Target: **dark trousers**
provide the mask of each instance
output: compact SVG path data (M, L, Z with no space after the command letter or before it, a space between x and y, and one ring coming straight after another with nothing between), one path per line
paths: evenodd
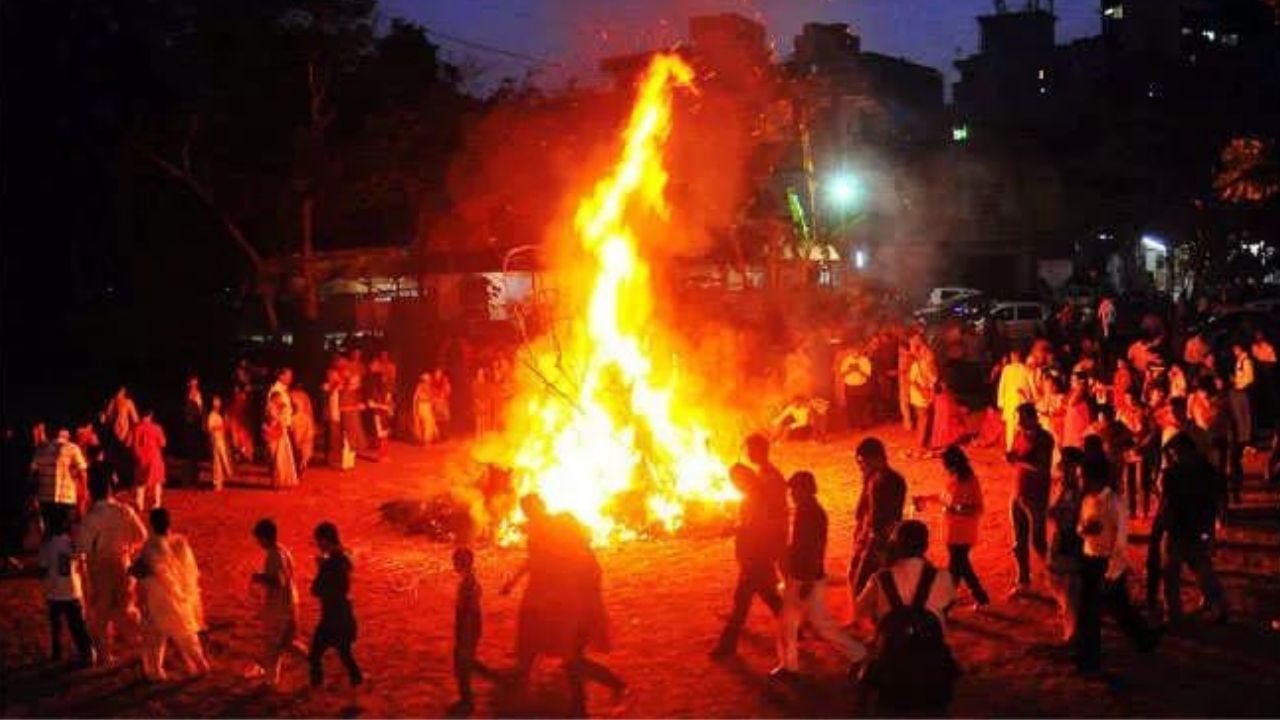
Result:
M1155 635L1130 600L1126 586L1127 573L1114 580L1106 580L1105 575L1109 558L1084 556L1081 566L1081 594L1076 636L1076 663L1081 670L1090 671L1099 670L1101 663L1101 619L1104 610L1114 618L1133 644L1141 650L1148 651L1154 647L1156 640Z
M310 681L313 686L319 686L323 680L323 657L326 651L331 648L336 650L353 686L357 686L363 683L363 676L352 652L352 641L349 635L345 637L337 637L332 633L326 632L322 624L315 632L309 654Z
M51 634L51 656L54 661L59 661L62 657L61 640L63 619L65 619L80 659L86 663L92 660L92 643L85 623L81 601L77 600L48 600L48 606Z
M911 410L915 419L915 426L918 431L918 443L921 448L929 449L934 419L934 406L931 402L927 407L919 407L912 405Z
M961 584L967 584L976 602L983 604L989 603L990 599L977 575L969 557L971 545L964 545L948 544L949 560L948 569L957 587Z
M52 502L40 500L39 505L42 522L47 532L50 527L67 526L56 524L60 521L69 523L73 518L76 511L76 506L72 504Z
M564 665L569 685L571 709L570 714L576 717L587 717L585 683L589 680L600 684L616 692L625 687L624 681L605 665L586 658L584 650L580 649L573 658Z
M460 700L467 702L472 702L473 694L471 679L474 672L483 669L476 656L476 640L456 642L453 653L453 669Z
M1159 606L1159 594L1164 565L1163 550L1164 540L1166 533L1165 518L1158 512L1152 521L1148 541L1145 567L1146 575L1146 593L1145 598L1148 611L1155 613Z
M851 594L851 599L855 600L872 576L884 565L885 556L888 541L874 536L866 543L856 543L852 555L848 575Z
M1047 552L1046 523L1046 503L1042 500L1026 497L1016 496L1012 498L1010 510L1014 539L1013 552L1017 568L1017 584L1025 586L1031 584L1030 553L1032 549L1043 562Z
M739 574L733 597L733 608L719 639L718 648L728 651L735 649L739 637L747 617L752 599L757 596L770 610L776 616L781 612L782 602L777 589L778 579L774 561L769 558L739 559Z
M855 430L863 429L871 425L874 410L872 397L870 391L871 385L868 383L861 386L845 385L845 394L846 416L849 428Z
M1177 540L1170 538L1165 542L1164 593L1168 618L1173 622L1181 617L1181 566L1186 565L1195 576L1206 605L1218 611L1225 611L1225 595L1221 584L1212 566L1212 547L1210 543L1191 540Z

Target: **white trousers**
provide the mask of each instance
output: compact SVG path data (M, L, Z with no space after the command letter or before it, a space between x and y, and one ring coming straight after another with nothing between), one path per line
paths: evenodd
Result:
M815 582L807 598L801 598L801 582L791 579L787 579L783 595L783 607L778 631L777 648L779 665L791 672L799 672L798 643L798 632L803 621L807 619L815 632L842 653L851 664L865 659L867 653L866 648L847 634L827 611L824 600L825 582Z

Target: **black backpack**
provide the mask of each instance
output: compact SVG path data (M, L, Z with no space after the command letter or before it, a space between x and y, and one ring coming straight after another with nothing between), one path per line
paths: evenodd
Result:
M901 710L945 708L951 701L954 682L959 672L939 619L926 608L926 602L937 572L931 564L925 563L912 601L909 605L903 603L890 570L881 570L874 578L889 601L891 610L877 623L875 653L863 672L863 682L875 692L877 704L883 708Z

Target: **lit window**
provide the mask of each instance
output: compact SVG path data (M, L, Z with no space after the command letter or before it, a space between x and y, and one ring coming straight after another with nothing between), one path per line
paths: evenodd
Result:
M1181 34L1184 36L1188 36L1193 34L1193 30L1189 27L1181 27Z
M1044 80L1046 76L1046 73L1044 69L1039 69L1037 72L1037 79Z
M1239 35L1235 33L1230 33L1228 34L1223 34L1222 39L1222 44L1234 47L1239 45Z
M1047 94L1047 89L1043 86L1042 85L1039 89L1039 93L1042 95Z
M1203 37L1209 41L1212 42L1216 41L1217 37L1217 33L1213 30L1207 29L1202 32Z
M1103 13L1104 17L1114 20L1124 19L1124 9L1122 4L1117 4L1103 9Z
M967 125L952 127L952 137L954 142L962 142L967 140L968 136L968 130Z

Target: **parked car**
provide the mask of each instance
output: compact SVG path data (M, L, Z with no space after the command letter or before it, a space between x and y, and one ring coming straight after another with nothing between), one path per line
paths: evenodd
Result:
M933 307L940 307L945 306L957 301L983 295L981 291L973 288L957 287L935 287L930 292L927 301L928 306Z
M998 323L1003 330L1003 335L1011 341L1025 341L1033 339L1044 334L1050 311L1046 305L1036 302L996 302L991 307L988 316L990 322Z
M913 314L916 320L932 327L951 319L957 319L963 322L973 324L978 323L987 315L990 305L986 297L980 294L958 298L938 306L930 305L917 310Z
M1280 298L1272 298L1258 299L1246 302L1243 309L1269 313L1275 313L1280 312Z

